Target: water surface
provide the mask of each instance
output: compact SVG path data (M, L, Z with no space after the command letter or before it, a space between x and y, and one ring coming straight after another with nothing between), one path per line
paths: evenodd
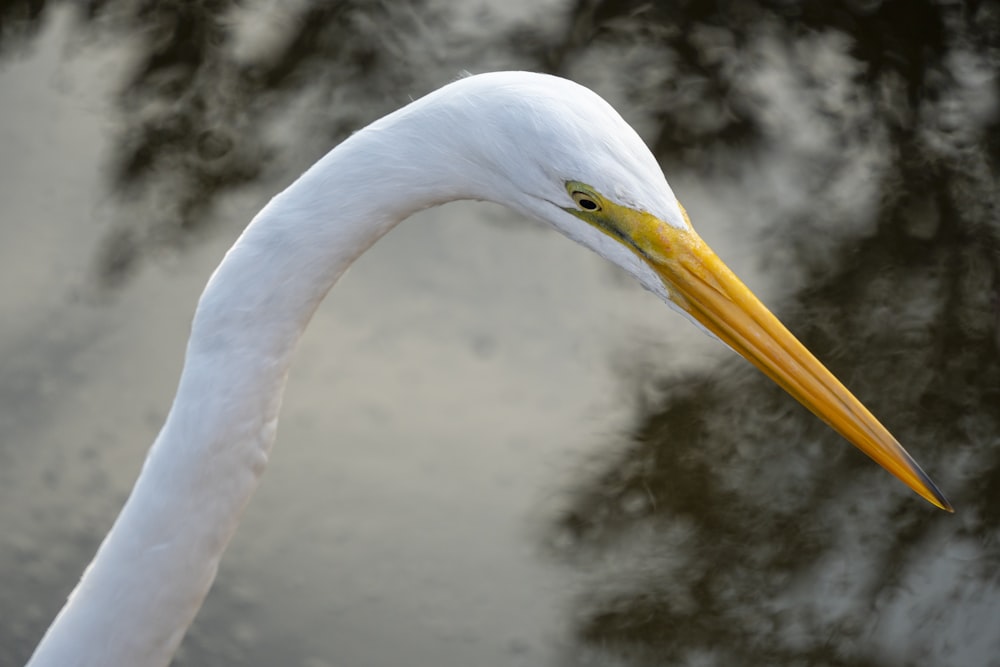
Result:
M585 250L498 207L461 203L429 211L400 226L352 268L321 308L297 355L272 464L223 563L218 581L175 662L184 665L984 665L997 655L996 529L998 410L996 159L997 155L997 3L976 3L959 14L922 2L901 23L896 4L737 3L721 10L620 3L529 4L418 3L405 11L367 3L254 3L195 10L163 3L140 17L128 3L105 2L86 12L44 5L36 17L6 10L0 49L0 517L0 664L22 664L110 526L170 405L194 302L213 267L260 205L347 132L468 70L546 68L588 83L611 100L659 152L675 190L710 243L887 424L948 492L960 512L952 518L923 504L762 378Z

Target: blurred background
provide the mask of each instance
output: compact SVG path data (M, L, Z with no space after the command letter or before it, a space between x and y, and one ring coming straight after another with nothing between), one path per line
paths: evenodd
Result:
M897 436L947 493L958 510L952 517L919 500L751 368L582 248L499 207L459 202L415 216L375 246L332 291L297 353L272 464L224 560L217 583L178 654L176 665L648 666L657 665L1000 666L1000 208L1000 2L987 0L475 1L25 0L0 3L0 665L23 664L111 525L170 406L196 296L223 253L266 200L351 131L466 72L524 68L557 73L588 85L612 102L648 141L704 238Z

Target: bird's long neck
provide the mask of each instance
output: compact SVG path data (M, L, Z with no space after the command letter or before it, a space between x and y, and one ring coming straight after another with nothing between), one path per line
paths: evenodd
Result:
M463 188L461 174L447 173L452 156L424 151L413 155L400 154L398 147L420 143L395 134L407 132L407 115L396 113L345 141L270 202L255 218L212 276L199 302L177 395L166 422L152 448L127 503L87 571L37 649L29 666L167 665L212 584L221 557L269 459L292 352L319 302L353 260L399 221L417 209L477 193Z

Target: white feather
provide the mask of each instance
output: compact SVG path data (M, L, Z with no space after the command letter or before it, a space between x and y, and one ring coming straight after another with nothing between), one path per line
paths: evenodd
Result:
M349 265L393 226L416 211L455 199L491 200L544 221L617 264L666 300L661 280L628 249L560 208L574 205L565 188L567 180L583 181L620 204L647 211L678 228L687 224L653 156L630 126L598 95L567 80L539 74L508 72L465 77L371 124L338 146L264 207L227 254L209 282L198 304L178 391L164 427L155 442L128 501L90 566L33 655L30 667L166 666L212 584L219 562L266 465L275 437L278 414L293 350L320 301Z

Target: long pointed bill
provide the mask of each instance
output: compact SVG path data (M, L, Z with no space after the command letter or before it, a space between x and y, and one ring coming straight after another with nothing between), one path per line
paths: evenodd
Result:
M693 230L681 206L687 228L674 227L650 214L611 201L586 184L571 181L566 183L567 190L577 207L563 209L632 249L661 278L673 301L707 329L744 357L826 423L921 496L939 508L952 512L952 506L937 487L886 429L780 322L725 265Z
M781 323L728 268L694 231L677 229L658 221L652 229L648 226L638 234L636 246L645 260L663 280L674 301L707 329L743 356L826 423L921 496L939 508L952 512L952 506L938 488L896 440L875 418Z
M681 206L687 229L670 225L650 214L611 201L586 184L572 181L566 183L567 191L578 206L563 209L632 249L661 278L673 301L707 329L743 356L826 423L921 496L939 508L952 512L952 506L937 487L895 439L853 395L807 350L725 265L693 230Z

